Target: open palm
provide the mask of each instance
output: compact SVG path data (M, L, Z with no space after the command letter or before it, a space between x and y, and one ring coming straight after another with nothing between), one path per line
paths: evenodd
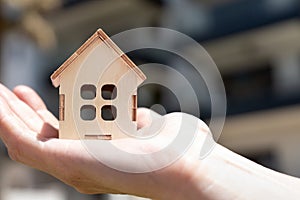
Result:
M125 193L148 197L153 197L161 191L161 195L165 195L166 188L160 186L164 184L169 186L168 179L179 179L184 178L185 171L189 171L191 166L186 165L187 162L176 162L176 164L156 172L135 174L125 173L108 167L97 160L85 149L80 140L66 140L58 139L58 121L47 109L44 103L37 93L30 88L25 86L19 86L12 92L4 86L0 84L0 136L5 144L12 159L30 166L50 174L61 180L67 184L72 186L82 193ZM138 127L140 128L148 125L151 121L150 111L147 109L138 109ZM121 141L131 147L136 147L139 145L127 139ZM176 124L176 114L166 119ZM208 132L208 128L204 125L198 131ZM125 165L135 165L135 162L129 160ZM118 162L118 158L112 158L114 162ZM167 136L169 133L161 134ZM158 182L162 184L155 184Z

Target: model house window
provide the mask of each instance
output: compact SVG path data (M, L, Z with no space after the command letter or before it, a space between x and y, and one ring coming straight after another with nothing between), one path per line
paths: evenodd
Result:
M81 92L80 90L81 96L82 98L86 100L91 100L95 98L96 96L96 88L95 86L90 84L85 84L87 85L83 85L81 88Z
M117 89L115 85L111 84L105 84L107 85L103 85L101 89L101 94L103 99L108 100L112 100L116 98L117 96Z
M80 115L81 119L87 121L91 121L95 119L96 117L96 110L95 106L91 105L83 105L80 110ZM94 85L90 84L86 84L81 87L80 92L81 98L85 100L92 100L96 98L96 88Z
M81 107L80 113L81 119L85 120L86 121L90 121L95 119L96 117L96 108L94 106L90 105L85 105Z
M101 91L101 95L104 100L112 100L116 98L117 96L117 88L115 85L111 84L106 84L102 86ZM101 109L101 116L103 120L108 121L112 121L116 119L117 115L117 110L115 106L111 105L104 105Z
M108 121L112 121L116 119L117 115L117 110L115 106L111 105L106 105L102 107L101 110L101 115L102 119Z

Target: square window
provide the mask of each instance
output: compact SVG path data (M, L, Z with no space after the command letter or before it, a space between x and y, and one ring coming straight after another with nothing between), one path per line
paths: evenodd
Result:
M112 121L116 119L117 115L117 110L115 106L110 105L106 105L102 107L101 110L101 116L103 120L108 121Z
M116 98L117 96L117 89L115 85L111 84L105 84L107 85L103 85L101 89L101 94L103 99L108 100L112 100Z
M94 106L90 105L85 105L81 107L80 111L80 115L81 119L87 121L91 121L95 119L96 117L96 108Z
M96 88L95 86L90 84L85 84L87 85L83 85L81 88L81 92L80 90L81 96L82 98L86 100L91 100L95 98L96 96Z

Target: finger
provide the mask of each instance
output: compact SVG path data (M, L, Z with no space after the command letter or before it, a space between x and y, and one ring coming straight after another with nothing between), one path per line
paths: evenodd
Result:
M33 109L39 116L44 122L44 124L40 133L42 137L49 138L57 138L58 136L59 123L55 116L50 112L48 110L45 104L38 94L32 89L26 86L17 86L14 90L14 92L19 99L21 100Z
M38 136L40 137L37 137L41 140L53 138L58 138L59 123L58 122L54 116L49 112L45 112L44 114L40 113L40 116L45 119L42 120L44 120L44 124L41 131L40 132ZM49 117L47 116L50 115ZM53 117L53 121L52 119Z
M47 110L47 108L45 104L38 94L32 89L26 86L21 85L16 87L15 87L13 91L18 98L24 102L29 106L35 111L42 110Z
M160 115L152 110L151 110L147 108L138 108L137 111L137 123L138 129L145 127L150 126L154 119L157 118L162 116Z
M23 123L23 121L18 118L13 112L10 108L6 101L6 100L1 97L0 98L0 136L1 138L8 148L17 148L15 147L19 145L15 145L16 141L20 141L20 138L25 141L29 141L33 138L35 138L34 134L26 134L29 130L27 126Z
M0 86L0 95L6 102L10 108L13 113L20 119L32 130L38 133L42 129L43 125L43 120L38 116L36 112L35 112L27 105L22 101L13 93L3 85L1 83Z
M57 128L58 128L58 121L54 115L50 112L48 110L45 104L38 94L32 89L26 86L17 86L14 90L14 92L19 99L20 99L33 109L34 111L38 113L43 120L49 123L53 126Z
M0 137L5 144L8 150L9 156L14 160L33 167L37 168L41 160L45 156L41 157L42 150L42 146L40 142L36 140L37 136L37 133L31 130L25 125L23 121L16 116L7 103L6 100L0 97Z

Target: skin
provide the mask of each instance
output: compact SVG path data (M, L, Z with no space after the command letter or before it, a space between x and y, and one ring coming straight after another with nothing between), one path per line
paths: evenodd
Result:
M250 161L217 144L208 156L204 160L199 160L197 154L205 137L210 135L208 127L198 119L198 127L195 140L187 152L179 159L171 165L156 171L145 173L126 173L108 167L97 160L87 152L79 140L66 140L58 139L58 121L47 109L44 103L35 91L25 86L19 86L12 91L8 90L5 86L0 85L0 136L7 148L11 159L45 172L53 176L83 193L89 194L110 193L135 195L155 199L210 199L214 200L225 199L300 199L300 183L299 179L275 172ZM160 131L158 137L138 143L130 138L116 141L117 145L130 146L133 150L146 152L157 148L173 136L172 127L167 126ZM147 127L152 122L153 116L159 116L147 109L138 109L138 125L140 129ZM159 117L169 124L180 123L182 113L175 113ZM122 165L133 166L137 163L129 160ZM113 162L119 163L118 157L112 157Z

